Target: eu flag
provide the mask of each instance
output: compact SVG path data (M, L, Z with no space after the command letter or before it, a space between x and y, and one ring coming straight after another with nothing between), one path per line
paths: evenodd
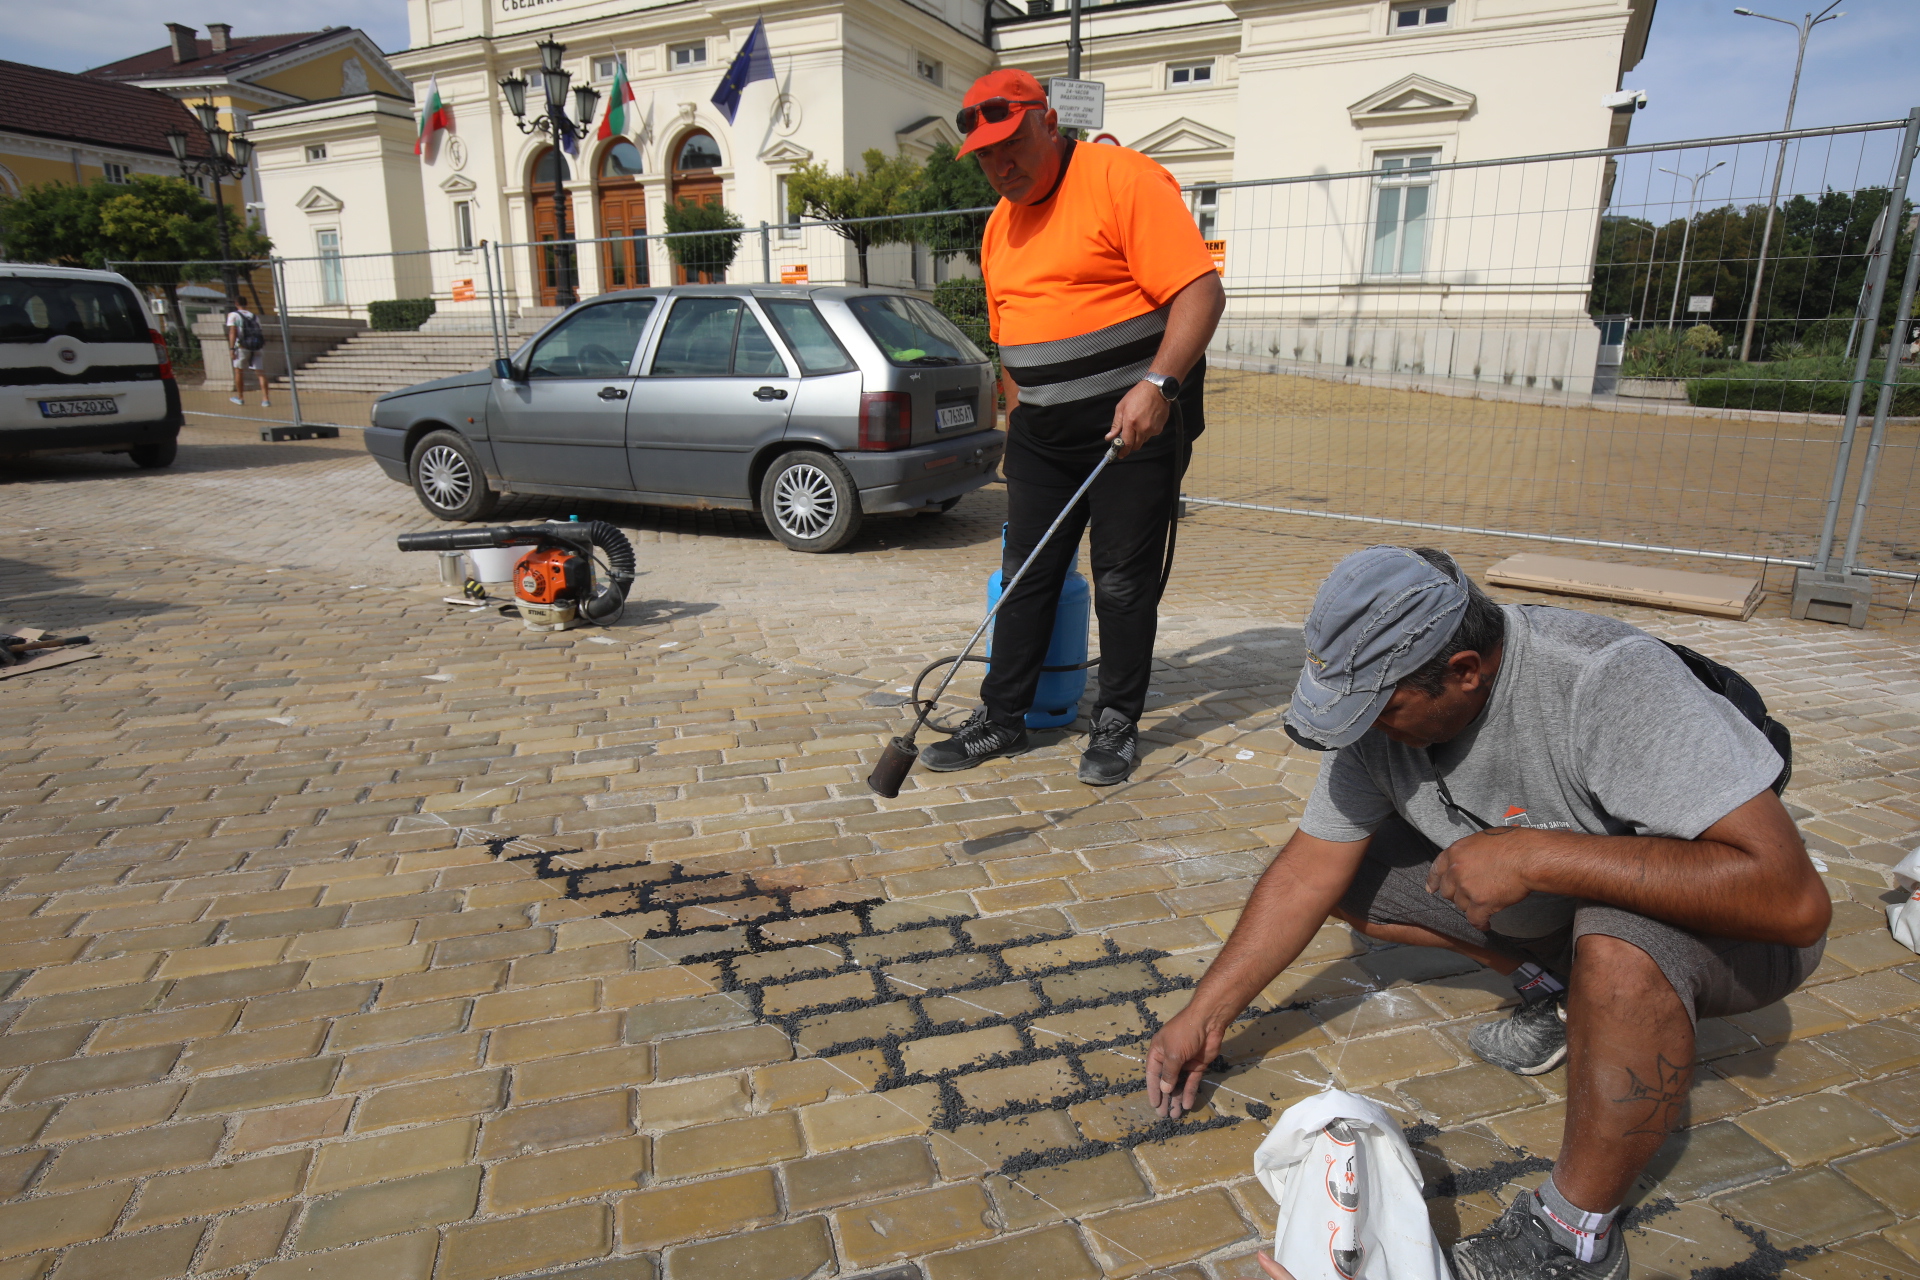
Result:
M764 19L760 19L730 65L711 101L724 115L730 125L734 122L745 87L755 81L776 79L764 25Z

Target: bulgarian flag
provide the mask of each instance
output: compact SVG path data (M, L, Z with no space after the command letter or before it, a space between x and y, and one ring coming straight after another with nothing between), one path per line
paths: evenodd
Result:
M430 80L423 114L415 147L415 155L421 155L427 143L436 131L452 129L453 122L450 110L444 102L438 89L437 72Z
M635 95L627 78L624 65L616 62L616 72L610 95L610 101L597 130L596 139L603 140L626 134L634 122L634 112L629 106L635 102Z

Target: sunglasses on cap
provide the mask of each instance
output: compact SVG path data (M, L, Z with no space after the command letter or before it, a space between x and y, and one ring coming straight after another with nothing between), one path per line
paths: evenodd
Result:
M997 124L1005 121L1021 108L1044 107L1048 105L1045 99L1033 100L1009 100L1003 97L993 97L976 104L965 106L956 115L956 123L962 135L969 135L982 123Z

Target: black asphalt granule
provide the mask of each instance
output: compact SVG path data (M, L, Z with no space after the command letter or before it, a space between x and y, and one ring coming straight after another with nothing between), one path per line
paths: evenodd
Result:
M1771 1243L1765 1231L1730 1217L1732 1224L1754 1244L1754 1252L1745 1259L1728 1266L1699 1269L1691 1272L1688 1280L1779 1280L1787 1266L1814 1256L1820 1250L1813 1246L1802 1246L1783 1251Z

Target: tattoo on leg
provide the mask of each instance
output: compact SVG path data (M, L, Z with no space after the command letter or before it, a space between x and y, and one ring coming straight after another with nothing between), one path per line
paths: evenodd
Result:
M1646 1110L1624 1136L1643 1135L1664 1136L1672 1131L1678 1122L1688 1094L1687 1081L1690 1071L1686 1064L1674 1064L1660 1054L1656 1064L1657 1080L1652 1083L1645 1081L1631 1068L1627 1068L1630 1085L1627 1093L1612 1100L1616 1105L1644 1104Z

